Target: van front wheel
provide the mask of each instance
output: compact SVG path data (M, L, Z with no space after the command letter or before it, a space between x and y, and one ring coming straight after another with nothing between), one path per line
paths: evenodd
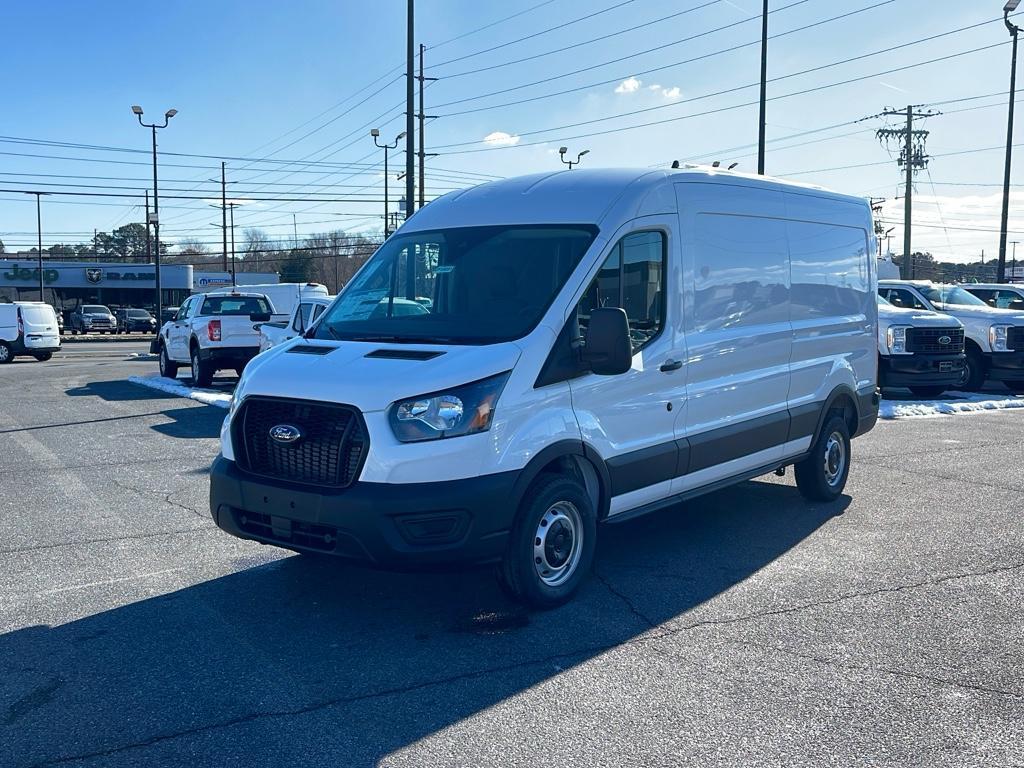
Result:
M514 524L507 551L499 570L499 579L503 588L513 599L540 609L553 608L570 600L586 576L593 559L596 542L596 513L590 498L580 482L568 476L543 476L534 483L524 497Z
M807 500L828 502L833 501L843 492L848 476L850 465L850 442L849 429L844 418L835 414L827 420L811 448L809 456L794 465L797 488Z

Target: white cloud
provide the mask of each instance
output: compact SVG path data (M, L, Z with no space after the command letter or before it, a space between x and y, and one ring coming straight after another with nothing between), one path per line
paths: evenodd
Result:
M626 93L635 93L641 86L643 82L635 77L630 77L620 83L615 89L615 93L625 94Z
M681 98L681 92L679 86L674 87L662 89L662 95L665 99L670 100L676 100Z
M513 146L519 143L520 136L501 131L496 131L489 134L483 139L484 143L493 146Z
M663 87L659 84L653 84L648 86L648 90L655 91L659 90Z

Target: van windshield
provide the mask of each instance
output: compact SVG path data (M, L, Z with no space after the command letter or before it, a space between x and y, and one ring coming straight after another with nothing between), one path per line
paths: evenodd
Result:
M383 244L323 316L315 331L315 338L410 343L486 344L519 339L534 328L596 237L597 227L581 225L532 226L468 227L397 235Z

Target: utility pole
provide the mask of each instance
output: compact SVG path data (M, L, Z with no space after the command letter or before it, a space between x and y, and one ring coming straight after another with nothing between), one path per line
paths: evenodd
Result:
M1014 111L1016 92L1015 86L1018 36L1020 28L1009 20L1009 14L1017 10L1020 0L1008 0L1004 7L1004 23L1012 38L1012 49L1006 149L1005 153L1003 193L1001 214L1000 245L997 267L996 282L1001 283L1005 281L1006 246L1007 238L1012 150Z
M914 105L908 105L904 111L888 108L881 113L866 119L873 119L878 117L899 116L905 118L905 128L884 128L876 131L876 137L887 146L892 140L899 140L901 147L897 162L905 171L904 218L904 254L902 276L906 279L915 279L915 266L912 253L912 203L913 177L916 172L927 167L929 158L925 150L926 139L930 133L926 130L913 128L913 119L918 118L926 118L942 114L933 110L923 111L915 110Z
M44 275L42 253L41 218L41 196L50 194L45 192L28 192L25 194L35 195L37 206L37 223L38 249L37 253L38 267L38 273L40 297L40 301L44 301Z
M236 272L235 241L235 234L233 216L233 212L238 203L234 202L229 204L230 210L231 245L231 270L232 286L236 286Z
M425 154L425 138L424 125L426 119L433 119L437 116L426 116L424 109L424 81L437 81L437 78L424 76L424 69L423 58L425 45L419 44L419 74L417 78L419 85L419 109L417 116L419 123L418 143L419 177L419 191L418 206L423 207L425 203L425 158L429 155ZM432 153L428 156L436 156L436 153Z
M406 111L406 195L407 204L406 219L412 213L416 190L415 185L414 144L415 140L414 107L414 0L407 0L407 34Z
M222 260L223 270L227 272L227 212L226 189L226 177L225 162L222 160L222 173L221 177L222 197L222 228L223 256Z
M758 175L764 175L765 171L766 118L767 56L769 0L763 0L762 25L761 54L759 123L758 162Z
M292 216L293 220L293 248L298 248L297 222L295 212Z

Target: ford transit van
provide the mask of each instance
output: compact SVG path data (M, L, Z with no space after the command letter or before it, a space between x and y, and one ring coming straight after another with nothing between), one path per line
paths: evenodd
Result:
M58 320L53 307L45 302L32 302L0 303L0 364L9 363L15 356L31 356L40 361L47 361L60 349L61 343Z
M802 185L710 169L667 171L614 169L551 173L499 181L446 195L418 211L378 249L309 331L255 358L241 377L221 433L221 452L211 470L210 508L217 525L233 535L302 552L328 554L387 567L495 563L506 591L529 604L548 608L570 598L588 572L598 536L611 535L608 524L792 465L799 490L811 500L830 501L842 494L850 468L851 438L870 429L877 419L876 280L871 214L867 201ZM407 314L396 307L417 300L427 311Z

